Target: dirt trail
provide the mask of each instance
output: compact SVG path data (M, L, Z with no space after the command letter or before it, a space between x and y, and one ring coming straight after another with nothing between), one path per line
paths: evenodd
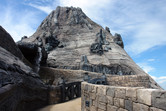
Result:
M79 99L75 99L71 101L64 103L54 105L50 105L43 108L37 111L81 111L81 98L77 98Z

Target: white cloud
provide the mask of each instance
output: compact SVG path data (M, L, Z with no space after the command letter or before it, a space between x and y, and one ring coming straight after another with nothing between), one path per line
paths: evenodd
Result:
M154 72L156 70L153 66L149 65L148 61L149 62L155 61L155 59L147 59L149 60L145 60L145 62L141 62L136 64L139 65L145 72L149 74L150 73ZM160 76L158 77L150 75L160 86L166 90L166 76Z
M147 50L156 46L163 45L165 45L166 43L166 37L164 37L166 34L166 32L164 30L166 26L165 26L166 24L164 24L158 23L154 21L152 24L152 22L144 24L142 24L138 27L140 28L135 28L136 32L135 31L134 39L130 45L129 43L126 47L127 50L132 53L136 55L141 53Z
M151 62L155 61L155 59L149 59L146 61Z
M154 59L148 59L146 63L146 60L145 62L137 63L137 65L139 65L146 73L150 73L156 70L155 69L155 68L148 64L148 62L151 62L156 60ZM166 90L166 76L160 76L158 77L150 75L160 86Z
M161 76L163 77L159 77L159 79L165 79L166 81L166 76Z
M46 13L47 14L48 14L54 9L49 6L41 6L30 3L29 5L42 11Z
M59 1L55 0L34 0L36 1L27 0L25 4L26 4L39 10L45 12L43 13L49 14L53 9L54 11L59 4Z
M137 65L138 65L147 73L148 73L155 70L155 68L149 65L148 64L148 63L143 62L141 63L137 63Z
M32 35L35 31L35 29L31 27L33 26L30 24L36 24L37 19L34 18L35 13L31 12L26 12L26 10L23 14L22 12L20 13L16 13L13 7L12 6L8 7L4 8L6 9L1 9L1 11L0 16L1 14L0 23L2 27L4 27L7 32L9 32L9 33L13 38L16 41L20 40L24 35L28 36Z

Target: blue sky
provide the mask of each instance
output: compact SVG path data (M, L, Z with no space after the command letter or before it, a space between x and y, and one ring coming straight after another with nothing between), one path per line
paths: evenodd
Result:
M62 6L69 6L80 7L91 19L104 27L107 26L110 28L112 34L116 33L120 33L123 39L125 45L125 49L135 62L155 79L162 87L166 89L166 10L165 3L166 5L166 0L106 0L48 0L1 0L0 5L0 24L11 34L15 41L20 40L22 36L26 35L28 36L32 35L45 17L53 10L59 5Z

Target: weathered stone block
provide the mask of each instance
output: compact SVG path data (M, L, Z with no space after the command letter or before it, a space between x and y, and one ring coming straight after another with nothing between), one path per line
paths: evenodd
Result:
M114 106L120 107L120 102L119 98L114 98Z
M125 99L126 93L126 89L123 87L119 87L115 89L115 97Z
M92 105L95 106L97 106L95 104L95 100L92 100Z
M149 107L145 105L137 103L133 103L133 111L149 111Z
M88 84L88 92L91 92L92 90L92 85L90 84Z
M125 100L125 109L127 109L129 111L135 111L137 110L133 110L133 102L130 100Z
M128 111L128 110L121 108L120 108L116 111Z
M96 107L98 107L98 98L100 97L96 96L96 99L93 101L93 105Z
M99 109L96 111L105 111L107 110Z
M90 98L94 100L96 98L96 94L94 93L90 93Z
M90 109L90 111L97 111L97 108L95 106L91 106Z
M162 90L164 91L158 90L156 90L152 92L152 106L155 107L165 110L166 110L166 91Z
M136 94L137 88L126 88L126 97L131 100L136 101Z
M144 104L151 105L152 92L156 90L157 89L138 89L137 92L137 101Z
M121 108L124 108L124 99L119 99L119 103Z
M87 107L83 110L88 111L90 111L90 109L91 108Z
M81 85L81 89L84 89L85 83L86 82L82 82Z
M99 95L99 100L98 98L99 102L103 102L106 103L107 101L107 99L105 95Z
M98 102L98 108L105 110L106 110L106 103Z
M97 86L93 85L91 85L91 87L92 91L91 89L92 93L96 93L97 91Z
M87 97L89 98L89 93L85 92L83 93L84 97L88 98Z
M113 97L114 97L115 93L115 87L107 87L107 90L106 95Z
M84 91L88 91L88 84L85 84L84 87Z
M93 104L93 100L91 98L89 101L89 106L91 107Z
M153 107L152 108L151 106L149 111L164 111L164 110Z
M97 94L102 95L106 95L106 86L102 85L99 85L101 86L97 88Z
M82 111L85 109L85 100L84 96L81 96L81 107Z
M117 111L118 109L118 107L110 105L107 105L107 111Z
M113 97L109 96L105 96L107 97L107 103L111 105L113 105Z

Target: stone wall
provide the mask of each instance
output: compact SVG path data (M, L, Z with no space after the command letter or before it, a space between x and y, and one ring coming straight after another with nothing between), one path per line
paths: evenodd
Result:
M61 87L59 86L51 86L49 89L49 95L48 104L55 104L63 102L62 101L61 96L62 96L61 93Z
M129 75L119 76L111 75L107 75L107 81L108 85L112 86L116 86L131 87L141 87L150 88L159 89L163 89L148 75Z
M166 109L166 92L165 90L153 89L146 89L142 87L122 87L102 85L97 85L91 84L84 82L83 81L81 86L82 100L82 111L165 111Z
M98 73L85 71L81 70L74 70L60 69L45 67L41 67L39 73L40 76L43 81L48 84L53 84L53 81L59 81L57 80L61 77L64 77L65 81L68 82L83 81L83 80L85 73L88 73L91 79L98 78L100 78L102 75L102 73ZM108 85L115 86L133 87L137 87L154 88L160 88L160 86L148 75L124 75L122 76L106 74L107 78L107 81Z
M85 71L81 70L75 70L59 69L47 67L41 67L39 73L41 79L47 84L53 84L54 81L59 81L57 80L61 77L64 77L65 82L67 83L79 81L83 81L83 80L85 73L89 73L87 74L92 78L101 77L102 74L98 73Z

